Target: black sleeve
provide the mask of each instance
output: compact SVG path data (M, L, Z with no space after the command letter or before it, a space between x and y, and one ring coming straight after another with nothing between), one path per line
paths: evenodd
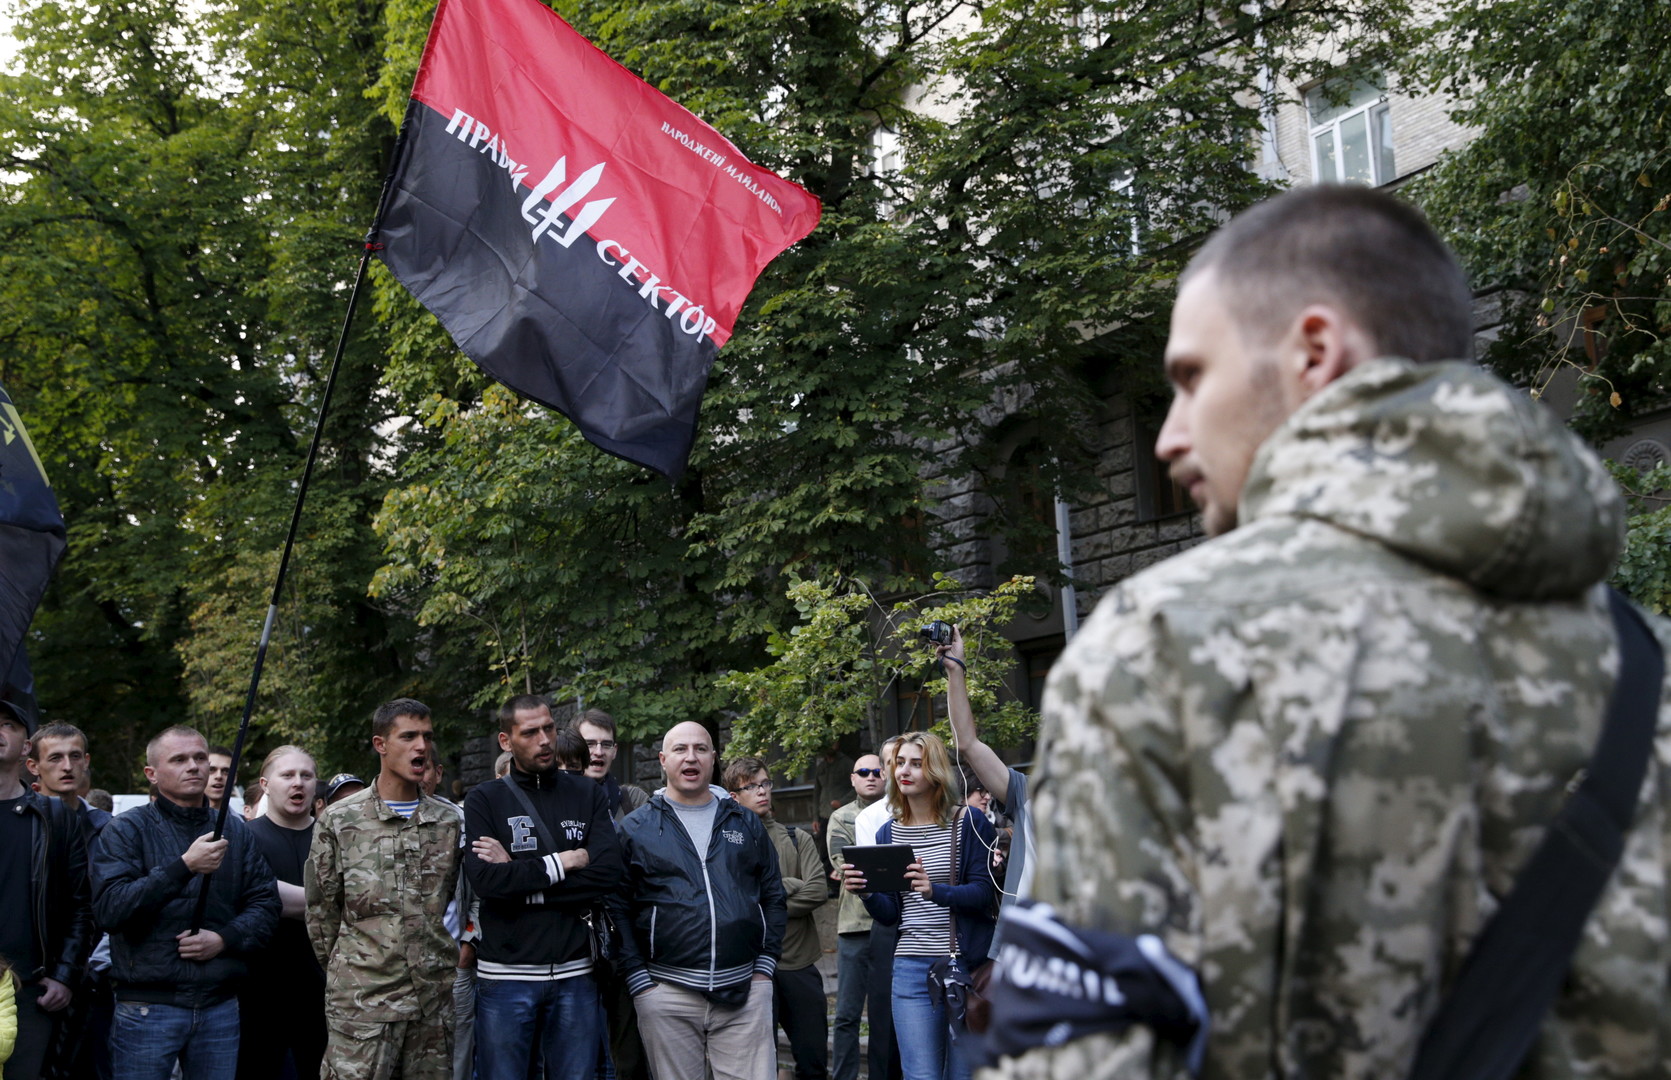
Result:
M267 944L277 927L282 907L276 887L276 876L247 828L233 830L230 826L226 834L233 850L241 854L240 888L235 899L236 913L228 923L217 930L229 950L244 954L251 953Z
M562 904L588 904L617 891L625 878L625 867L620 842L608 809L607 798L601 785L588 781L590 807L585 846L589 861L586 867L567 876L551 895Z
M57 799L48 799L50 836L61 857L50 861L64 872L63 885L56 891L68 910L62 924L65 929L54 955L43 958L53 980L72 986L95 943L87 842L88 830L83 809L69 811Z
M141 811L135 810L118 817L103 829L95 843L90 869L94 914L97 925L107 931L123 929L132 921L157 917L168 903L181 894L194 876L179 856L169 857L158 866L147 866L137 816Z
M632 878L632 833L624 820L623 828L618 836L620 856L626 868L626 875L622 886L607 895L605 902L615 929L615 964L617 973L627 984L630 993L636 994L648 988L653 982L647 972L644 958L639 949L635 931L634 908L637 901L638 884Z

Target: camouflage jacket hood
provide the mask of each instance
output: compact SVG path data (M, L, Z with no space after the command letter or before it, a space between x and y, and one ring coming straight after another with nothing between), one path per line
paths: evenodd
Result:
M1401 554L1491 594L1516 600L1575 595L1607 576L1623 547L1624 510L1620 493L1595 455L1566 429L1550 409L1479 368L1465 363L1421 364L1385 358L1361 366L1311 399L1268 439L1255 458L1240 503L1241 522L1282 514L1317 519L1377 540Z

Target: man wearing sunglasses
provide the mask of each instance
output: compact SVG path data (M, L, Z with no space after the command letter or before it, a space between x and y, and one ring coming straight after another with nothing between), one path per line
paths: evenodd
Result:
M859 1040L861 1016L869 999L872 1055L871 1076L885 1078L892 1041L891 1006L888 995L873 984L871 956L872 921L857 894L842 890L838 918L838 986L833 1031L832 1080L856 1080L859 1072ZM857 797L831 814L826 838L831 863L841 866L843 848L854 842L858 812L880 800L885 789L883 763L876 754L866 754L858 759L849 777Z

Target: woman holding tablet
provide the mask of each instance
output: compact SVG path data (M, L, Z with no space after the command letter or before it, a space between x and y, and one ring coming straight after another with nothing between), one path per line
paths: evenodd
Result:
M908 891L868 893L863 873L849 862L843 866L844 887L860 896L874 920L901 929L894 961L892 1004L895 1029L905 1080L968 1080L972 1070L957 1051L943 997L930 980L931 969L955 954L962 971L970 973L986 961L994 926L997 891L990 872L990 853L997 840L992 826L979 810L962 807L944 742L930 733L914 732L903 736L896 750L886 794L892 818L878 830L877 844L909 844L916 856L906 872Z

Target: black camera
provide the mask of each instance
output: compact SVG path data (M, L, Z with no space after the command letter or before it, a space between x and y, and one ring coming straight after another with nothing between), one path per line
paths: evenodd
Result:
M919 635L925 641L934 645L943 645L950 644L952 640L953 628L951 624L939 620L935 620L919 629Z

